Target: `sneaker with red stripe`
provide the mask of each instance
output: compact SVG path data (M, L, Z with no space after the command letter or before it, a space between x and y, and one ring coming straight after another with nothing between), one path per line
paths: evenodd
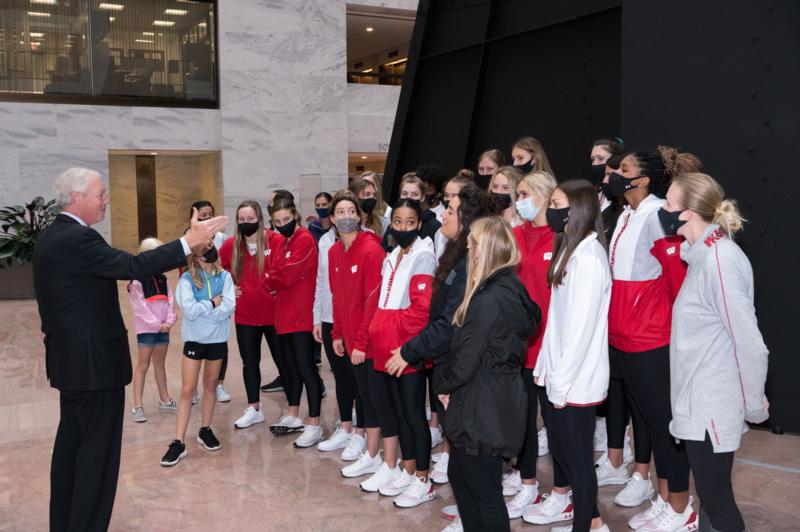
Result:
M410 485L397 497L393 501L395 506L401 508L411 508L432 500L436 497L436 492L430 479L425 479L415 476Z
M522 515L523 521L533 524L544 525L573 519L574 514L573 507L568 494L560 494L552 491L551 494L542 496L542 502L531 506L526 509Z
M659 514L651 521L638 528L636 532L691 532L698 529L698 515L691 507L691 498L689 504L683 512L679 513L674 510L669 503L665 504Z

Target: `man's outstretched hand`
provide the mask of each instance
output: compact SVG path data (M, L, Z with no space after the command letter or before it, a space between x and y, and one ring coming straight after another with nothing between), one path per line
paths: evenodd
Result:
M193 208L190 228L184 236L189 247L194 250L207 248L214 236L225 228L229 220L227 216L219 216L202 221L198 220L198 210Z

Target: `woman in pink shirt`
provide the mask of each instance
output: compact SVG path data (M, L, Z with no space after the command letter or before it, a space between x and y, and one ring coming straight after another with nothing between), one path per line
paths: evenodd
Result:
M159 395L159 409L176 411L177 404L168 393L165 368L165 359L169 343L169 332L176 320L173 305L173 294L165 275L160 274L147 278L134 280L129 283L127 288L134 315L135 328L137 335L138 355L133 377L134 408L132 414L133 422L146 422L142 399L145 379L152 358L156 383ZM141 242L139 252L149 251L164 244L156 238L147 238Z

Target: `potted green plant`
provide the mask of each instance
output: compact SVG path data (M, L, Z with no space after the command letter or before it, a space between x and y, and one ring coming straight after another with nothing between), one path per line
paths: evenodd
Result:
M37 197L24 206L11 206L0 209L0 299L21 299L34 297L32 260L35 244L39 235L55 218L60 211L54 200L47 202L41 197Z

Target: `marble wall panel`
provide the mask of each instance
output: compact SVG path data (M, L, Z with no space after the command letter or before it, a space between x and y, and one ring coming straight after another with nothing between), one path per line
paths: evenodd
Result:
M383 7L395 9L403 9L416 11L420 0L358 0L353 2L348 2L348 5L361 5L375 7Z
M58 135L56 111L56 106L31 104L1 104L0 109L0 149L43 149L60 150L62 143Z
M392 132L394 123L394 116L368 115L348 115L347 120L348 125L347 134L348 151L353 152L384 153L388 152Z

